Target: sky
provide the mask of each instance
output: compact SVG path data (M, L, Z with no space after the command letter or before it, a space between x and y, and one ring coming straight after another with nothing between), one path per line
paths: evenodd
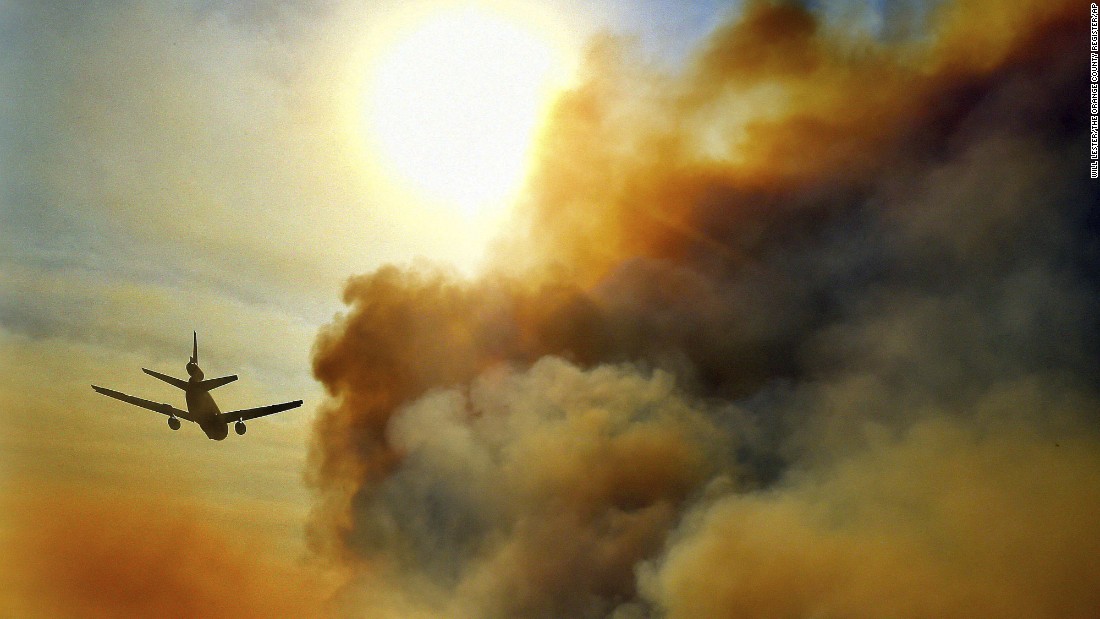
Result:
M1088 178L1088 7L1068 0L705 2L634 0L43 2L0 0L0 570L0 611L22 617L237 616L554 618L823 617L1092 617L1100 604L1100 339L1100 185ZM182 377L194 330L206 376L241 375L214 394L224 411L303 398L303 408L248 423L248 433L215 443L191 425L172 433L161 416L93 393L91 383L182 407L180 392L139 372L144 367Z

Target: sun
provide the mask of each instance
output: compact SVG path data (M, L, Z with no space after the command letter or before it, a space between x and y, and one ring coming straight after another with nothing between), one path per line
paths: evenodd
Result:
M363 122L369 149L390 180L424 199L448 206L466 218L489 217L503 210L525 180L539 123L568 70L568 53L548 28L528 16L489 5L474 4L436 8L402 20L377 52L368 72Z

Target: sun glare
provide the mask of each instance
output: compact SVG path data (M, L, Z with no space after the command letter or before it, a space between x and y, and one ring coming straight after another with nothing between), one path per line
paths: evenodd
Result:
M556 87L560 87L567 63L564 47L534 21L480 4L435 9L405 21L378 51L370 69L364 114L368 145L392 181L430 201L447 206L466 218L480 219L500 214L525 180L537 127Z

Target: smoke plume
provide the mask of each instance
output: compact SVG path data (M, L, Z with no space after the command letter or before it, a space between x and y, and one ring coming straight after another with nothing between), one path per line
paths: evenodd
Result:
M386 268L350 279L344 295L349 309L321 331L314 350L314 373L329 392L315 428L310 477L319 494L311 529L316 549L353 569L339 600L349 611L377 616L528 617L1089 617L1098 608L1100 489L1097 374L1100 369L1097 186L1086 181L1086 14L1073 2L940 2L931 12L897 12L890 36L854 35L820 8L755 1L709 39L680 74L657 74L627 44L610 38L593 43L581 84L561 98L542 136L539 163L511 234L497 249L497 267L471 280L430 265Z

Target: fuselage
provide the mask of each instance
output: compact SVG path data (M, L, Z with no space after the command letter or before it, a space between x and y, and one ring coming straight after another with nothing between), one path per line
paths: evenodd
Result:
M185 391L185 397L188 410L208 438L215 440L224 440L228 435L228 425L220 416L220 410L208 390L197 385L204 379L204 374L195 362L187 363L186 369L189 375L188 387Z

